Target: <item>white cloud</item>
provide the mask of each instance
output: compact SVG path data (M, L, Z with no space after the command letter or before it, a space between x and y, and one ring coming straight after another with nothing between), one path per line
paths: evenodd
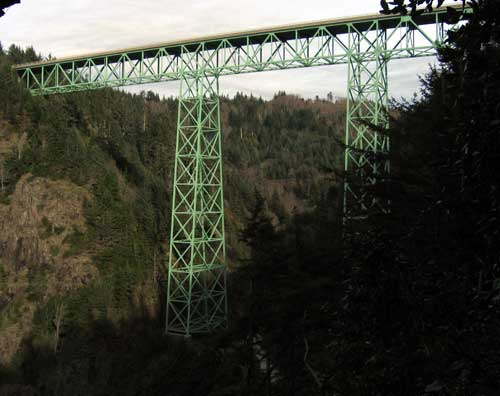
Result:
M13 43L23 46L33 45L35 49L45 55L50 54L59 57L69 56L77 54L172 40L210 34L221 33L282 24L379 12L379 0L340 1L336 0L310 0L306 2L294 0L143 0L139 2L134 0L53 0L42 2L35 0L22 0L21 4L11 7L0 21L0 39L4 47ZM225 77L220 82L224 93L232 94L239 90L268 98L280 89L308 97L325 96L328 90L343 96L346 85L346 69L342 66L329 66L321 68L294 70ZM410 96L418 89L417 74L426 72L428 60L412 60L398 61L399 68L391 68L391 94L398 96ZM152 89L162 94L177 95L177 83L168 83L128 88L133 91Z

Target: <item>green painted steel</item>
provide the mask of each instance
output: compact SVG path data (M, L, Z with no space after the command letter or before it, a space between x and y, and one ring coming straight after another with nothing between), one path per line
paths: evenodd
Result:
M345 146L344 169L347 176L344 185L344 224L350 220L363 219L372 211L388 211L388 201L382 202L371 194L370 190L375 184L385 182L390 171L389 155L389 136L382 131L388 129L388 121L387 112L389 95L388 90L388 71L387 67L390 56L386 48L388 39L386 31L375 26L372 30L365 32L358 32L351 36L350 46L351 52L348 70L348 85ZM366 59L365 55L367 47L371 48L376 55L374 60L370 58Z
M181 81L179 100L177 134L171 224L167 295L166 332L188 336L198 333L207 333L227 325L226 270L224 222L223 175L222 170L219 83L217 77L207 76L201 68Z
M363 34L373 29L381 29L387 33L386 53L392 59L435 55L435 47L441 45L445 37L445 10L437 10L418 17L373 15L342 20L322 21L299 25L232 34L124 50L16 66L15 68L33 94L45 94L69 92L182 79L185 64L196 58L196 67L203 68L208 75L219 76L245 73L348 63L352 58L349 44L357 34ZM375 48L371 47L364 54L365 60L376 58Z
M227 326L226 266L219 82L219 76L236 74L337 64L348 64L348 86L344 168L347 178L344 187L344 225L354 219L363 219L373 210L387 211L390 205L374 198L369 189L389 176L389 136L382 131L387 129L388 82L387 65L390 60L435 55L436 48L442 45L446 36L445 9L440 9L415 17L374 15L280 27L169 43L15 66L16 71L32 94L43 95L174 80L181 80L180 86L170 239L167 296L166 332L188 336L210 332Z

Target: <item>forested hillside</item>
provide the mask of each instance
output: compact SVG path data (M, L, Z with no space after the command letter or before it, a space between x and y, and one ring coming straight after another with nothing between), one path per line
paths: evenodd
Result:
M134 95L112 90L47 97L30 97L11 76L11 63L37 59L35 50L12 47L0 53L0 395L93 395L252 396L256 395L389 396L498 396L500 387L500 175L500 105L500 14L497 0L473 1L474 13L469 22L450 34L448 45L439 51L440 65L422 79L422 96L393 106L391 122L391 177L368 191L377 199L390 200L390 211L366 215L362 221L342 223L340 208L345 103L304 99L278 92L270 102L242 95L222 99L226 216L229 253L229 328L216 334L186 339L164 336L165 268L167 255L174 136L177 105L175 99L161 99L153 93ZM396 1L392 12L406 10L404 1ZM385 12L391 12L388 3L382 2ZM414 0L413 5L433 2Z
M12 46L0 52L0 155L0 262L1 286L0 361L14 379L22 370L30 348L51 350L55 357L65 355L67 346L82 339L79 333L91 331L96 324L104 320L118 329L137 317L150 321L160 335L164 312L165 270L168 235L177 107L175 98L161 99L152 92L135 95L109 90L60 96L32 97L22 89L10 70L11 64L39 59L35 51ZM237 269L249 255L249 248L240 239L258 197L265 196L274 227L288 227L292 215L312 211L333 187L338 187L333 170L341 161L341 150L338 141L344 132L344 104L323 100L306 100L280 92L270 101L238 94L233 99L222 97L222 113L224 140L226 220L229 266ZM241 311L237 303L233 309Z

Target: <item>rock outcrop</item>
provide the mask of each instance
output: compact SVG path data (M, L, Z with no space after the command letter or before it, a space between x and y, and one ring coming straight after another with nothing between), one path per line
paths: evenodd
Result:
M86 228L84 213L84 201L93 199L91 194L85 189L67 181L59 180L55 181L26 174L18 182L8 205L0 205L0 363L7 363L17 350L23 337L30 329L30 324L37 307L47 301L51 296L63 294L88 283L97 276L97 270L92 263L90 255L80 254L74 256L65 254L70 248L69 238L76 232L84 232Z

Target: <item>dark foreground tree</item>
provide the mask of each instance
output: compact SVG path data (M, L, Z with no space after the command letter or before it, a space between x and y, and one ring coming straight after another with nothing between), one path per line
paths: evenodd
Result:
M500 180L498 169L500 165L500 107L497 102L500 85L500 19L498 1L471 2L475 12L470 22L449 36L449 46L440 51L441 67L425 77L422 99L400 106L400 120L393 120L393 151L392 212L385 219L377 218L365 232L352 239L347 248L347 259L352 265L352 271L346 282L345 303L338 312L341 329L338 340L338 372L344 372L345 395L496 395L500 386L500 342L498 336L500 325L500 238L499 230ZM342 345L350 346L343 353ZM422 0L410 4L424 4Z
M394 1L381 0L380 3L382 8L381 13L386 14L401 14L405 15L410 13L414 15L421 13L425 11L431 11L435 8L439 8L444 4L446 0L392 0ZM452 0L465 6L467 0Z
M15 4L19 4L20 2L20 0L0 0L0 16L1 18L4 14L5 16L5 9Z

